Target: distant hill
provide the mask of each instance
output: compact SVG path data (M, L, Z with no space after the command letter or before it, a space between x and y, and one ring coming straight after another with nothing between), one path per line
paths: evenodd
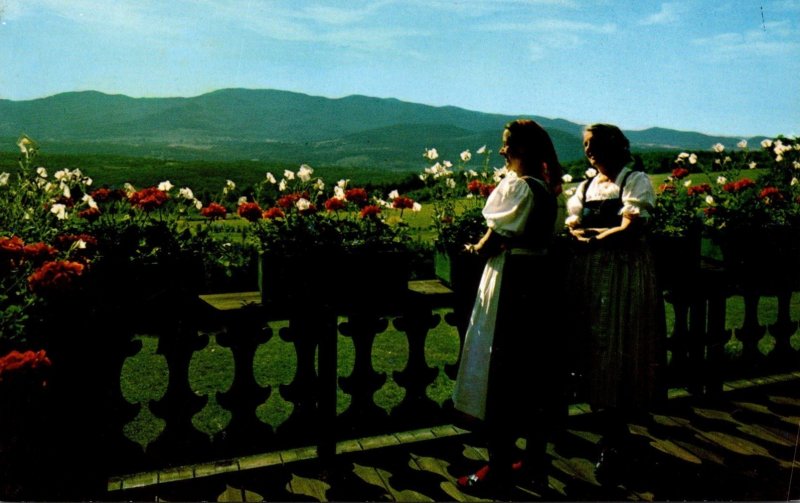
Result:
M581 124L524 114L513 116L477 112L451 106L437 107L390 99L356 96L333 99L277 90L225 89L190 98L134 98L91 91L64 93L45 98L26 101L0 100L0 151L14 150L17 136L24 133L38 141L46 152L70 154L111 154L128 156L178 159L229 160L255 159L265 161L353 167L385 167L389 169L418 169L424 164L421 154L425 148L436 147L443 158L455 161L459 153L467 148L473 152L484 144L493 151L498 150L503 124L518 117L531 117L547 129L562 161L581 158ZM706 150L718 142L732 148L740 138L710 136L698 133L654 128L627 132L635 150L673 149ZM492 165L501 164L496 156Z

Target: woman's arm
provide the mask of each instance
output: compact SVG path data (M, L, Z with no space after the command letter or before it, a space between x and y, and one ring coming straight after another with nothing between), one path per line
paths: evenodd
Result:
M504 240L503 237L489 228L477 243L465 245L465 250L470 253L479 254L493 255L497 253L502 249L502 245Z

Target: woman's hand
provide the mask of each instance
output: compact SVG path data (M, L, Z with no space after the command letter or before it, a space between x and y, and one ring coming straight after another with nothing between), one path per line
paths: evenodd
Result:
M503 246L502 239L499 235L493 232L492 229L488 229L487 231L477 243L473 244L465 244L465 251L471 254L479 255L483 254L492 255L500 252Z

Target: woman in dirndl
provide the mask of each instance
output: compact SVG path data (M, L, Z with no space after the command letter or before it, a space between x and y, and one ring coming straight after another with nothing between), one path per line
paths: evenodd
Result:
M482 212L489 229L478 243L466 245L467 251L486 256L487 260L479 286L464 343L453 398L456 410L483 421L490 462L475 472L461 477L456 481L462 490L512 487L512 474L542 479L546 464L546 438L564 421L566 410L559 374L563 373L558 342L563 340L555 330L559 285L564 282L555 277L551 248L557 211L557 197L561 191L561 168L550 137L540 125L530 120L516 120L505 126L500 154L506 158L507 173L488 198ZM520 437L526 437L527 445L524 453L517 452L515 442Z
M589 402L601 423L602 435L596 469L597 476L602 479L617 476L628 421L660 404L666 397L664 374L666 363L666 330L663 299L657 284L653 258L646 240L647 221L655 202L655 194L649 177L643 172L630 169L627 165L631 160L629 141L618 127L607 124L593 124L584 129L584 153L597 174L581 183L567 202L567 226L575 240L575 256L571 262L569 289L570 307L577 311L576 343L581 346L587 368Z

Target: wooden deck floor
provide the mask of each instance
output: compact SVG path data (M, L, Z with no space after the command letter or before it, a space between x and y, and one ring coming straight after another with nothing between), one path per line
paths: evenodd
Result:
M447 427L342 443L335 467L323 470L311 449L274 453L213 464L177 468L159 473L138 474L110 481L108 500L143 501L471 501L509 499L515 501L624 501L707 500L770 501L800 499L800 465L796 463L800 415L800 372L751 381L727 382L725 394L718 398L693 397L677 391L665 410L629 425L628 446L631 454L626 458L624 473L612 484L600 484L595 477L592 463L600 436L591 414L575 409L562 436L548 446L551 464L547 487L535 486L523 480L504 494L488 494L481 498L460 492L455 485L455 478L484 464L487 454L479 439L470 432Z

